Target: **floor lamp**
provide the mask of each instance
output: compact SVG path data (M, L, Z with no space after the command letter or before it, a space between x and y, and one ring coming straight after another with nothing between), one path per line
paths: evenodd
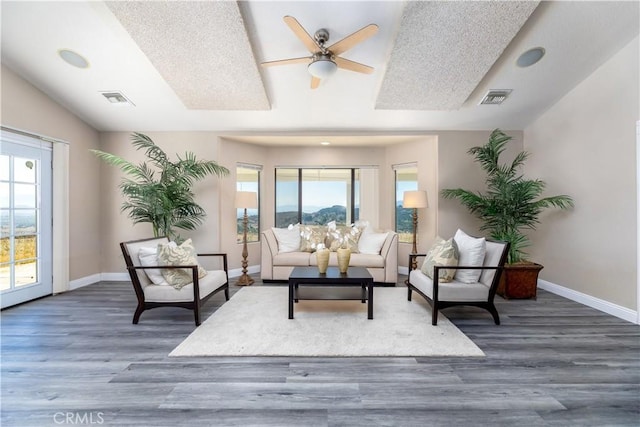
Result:
M426 191L417 190L415 191L405 191L403 195L403 208L413 208L412 218L413 222L412 255L417 254L417 231L418 219L417 208L428 208L428 200ZM410 271L417 268L417 261L414 256L410 267Z
M247 242L247 228L248 222L247 209L254 209L258 207L257 192L243 191L238 191L236 194L236 201L235 206L238 208L244 209L243 222L243 239L242 262L242 274L237 281L235 285L244 286L254 284L254 280L247 274L248 261L247 260L248 255Z

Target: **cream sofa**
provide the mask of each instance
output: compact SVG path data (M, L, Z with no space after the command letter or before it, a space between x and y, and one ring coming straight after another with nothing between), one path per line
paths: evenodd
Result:
M272 229L266 229L261 234L261 277L263 281L286 281L295 266L317 266L316 254L302 251L279 253L277 240ZM379 254L372 254L352 253L349 265L354 266L366 267L373 277L374 282L395 285L397 281L398 259L398 234L390 230ZM329 266L337 266L337 257L335 252L331 252Z

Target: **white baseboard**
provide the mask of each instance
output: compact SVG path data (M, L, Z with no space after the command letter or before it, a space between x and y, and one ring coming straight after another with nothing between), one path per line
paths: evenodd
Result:
M538 279L538 288L542 289L563 297L590 307L630 322L636 324L638 323L638 313L635 311L612 303L571 289L544 280Z
M69 281L69 290L74 290L91 284L96 283L102 280L101 274L95 274L88 276L78 279Z
M398 274L404 275L408 275L409 274L409 270L408 267L402 266L398 266Z
M71 281L69 290L72 290L102 281L129 281L130 279L129 274L125 272L104 272L99 274L95 274ZM232 278L241 276L242 272L241 268L229 270L229 277ZM254 265L247 268L249 274L260 273L260 265Z
M100 280L103 281L129 281L130 277L128 273L124 272L112 273L104 273L104 271L101 275Z

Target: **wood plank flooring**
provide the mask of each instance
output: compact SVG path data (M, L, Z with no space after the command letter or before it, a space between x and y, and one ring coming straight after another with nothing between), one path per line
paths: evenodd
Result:
M541 290L537 300L496 300L503 325L495 326L488 312L472 308L450 308L443 312L487 354L482 358L301 358L267 357L169 358L168 354L195 328L191 311L175 308L156 309L143 313L139 325L131 325L136 298L129 282L102 282L61 295L49 297L5 310L1 313L1 426L107 425L112 426L492 426L640 426L640 327ZM223 295L216 295L204 308L204 320L224 302ZM231 294L239 289L232 285Z

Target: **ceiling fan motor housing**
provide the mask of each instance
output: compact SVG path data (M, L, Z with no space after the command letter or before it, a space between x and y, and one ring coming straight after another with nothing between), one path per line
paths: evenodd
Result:
M325 43L329 40L329 31L323 28L318 30L314 33L314 38L318 44L322 47L323 47Z

